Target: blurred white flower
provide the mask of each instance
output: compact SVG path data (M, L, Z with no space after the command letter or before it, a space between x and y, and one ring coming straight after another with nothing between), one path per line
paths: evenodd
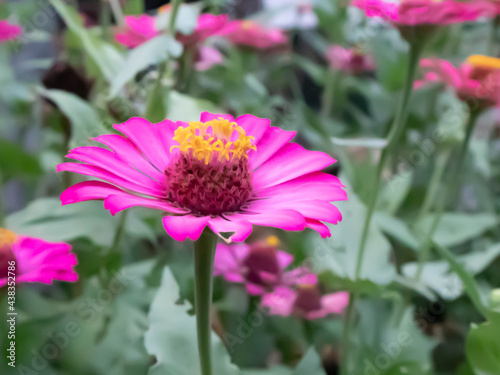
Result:
M263 0L264 9L269 13L266 24L273 27L277 27L283 29L311 29L316 27L318 23L318 18L313 8L313 4L312 0Z

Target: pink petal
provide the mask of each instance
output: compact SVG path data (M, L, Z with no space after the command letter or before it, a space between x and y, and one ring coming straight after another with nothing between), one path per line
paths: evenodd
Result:
M278 262L281 269L285 269L287 267L292 263L294 258L293 255L283 251L278 251L277 254Z
M321 236L323 238L331 237L331 233L329 228L325 225L319 221L317 220L306 218L306 227L314 230L318 232Z
M194 241L197 240L208 223L210 219L210 216L198 217L191 215L184 216L166 216L163 218L163 222L166 232L173 238L178 241L184 241L188 238Z
M291 285L307 284L308 285L315 285L319 282L316 274L310 272L308 268L304 267L299 267L283 274L283 280L286 284Z
M257 198L274 197L278 197L284 200L297 201L310 200L312 196L315 200L338 201L347 200L347 193L342 189L344 186L336 176L321 172L314 172L289 181L256 191Z
M250 150L248 154L250 163L251 163L253 170L259 167L265 162L292 139L296 133L295 131L285 131L277 127L270 127L267 125L266 131L258 140L256 137L256 146L257 150ZM247 135L253 135L254 133L247 131Z
M116 187L110 184L104 182L98 181L84 181L71 186L61 193L60 199L63 205L71 204L84 201L91 200L101 200L105 198L111 194L115 194L123 191Z
M98 147L84 146L71 150L66 156L66 157L86 163L106 170L126 180L134 181L136 184L162 191L163 187L161 183L146 176L122 161L114 153L103 148Z
M119 186L139 193L161 198L163 194L156 189L138 185L128 180L119 177L111 173L104 169L97 167L85 164L67 162L57 165L57 172L68 171L101 179Z
M246 286L247 292L251 295L260 295L264 293L265 289L262 287L258 285L251 283L247 283Z
M234 281L234 276L238 275L237 279L243 281L242 277L239 274L240 267L238 255L236 255L243 252L239 251L236 251L238 247L242 247L246 248L246 254L248 251L248 245L236 246L230 246L221 243L217 245L215 256L214 265L214 275L222 275L229 281ZM226 276L230 275L231 280Z
M245 240L251 233L253 228L251 223L246 220L227 220L218 216L217 218L211 218L208 224L209 226L216 234L221 235L221 233L233 233L229 238L230 241L240 242Z
M110 195L105 199L104 204L104 208L109 210L113 216L120 211L136 206L140 206L164 211L165 212L181 214L185 214L189 212L175 206L170 203L163 201L155 199L151 199L132 195L125 193L120 194L116 194Z
M270 211L262 210L257 213L247 213L230 215L230 218L234 218L238 220L246 220L255 225L274 227L286 230L295 231L302 231L305 227L305 218L298 211L287 209L271 209ZM251 205L250 210L251 212Z
M253 183L254 189L261 189L267 187L276 185L296 178L309 173L318 171L332 164L337 160L322 152L305 150L302 146L292 143L288 143L276 153L259 168L253 173Z
M209 112L202 112L200 117L200 121L202 122L206 122L214 120L221 118L226 119L231 122L234 122L235 120L233 116L228 114L213 114Z
M255 137L253 144L257 144L264 135L270 128L271 121L268 119L260 118L253 115L247 114L239 117L234 121L245 130L246 135Z
M114 125L114 128L127 136L156 168L161 171L165 170L171 157L170 149L164 143L164 139L172 138L174 130L162 123L158 124L152 124L144 119L135 117L121 124Z
M321 303L322 307L318 310L309 312L306 316L306 319L316 319L324 317L329 314L338 314L342 313L345 308L348 304L349 300L349 294L346 292L338 292L340 293L329 294L321 297Z
M276 287L274 292L264 294L261 301L261 305L268 308L271 315L275 315L290 316L292 312L294 303L296 298L296 293L292 289L284 287Z
M127 138L116 134L109 134L105 135L102 135L94 139L94 140L107 146L115 152L120 159L142 172L158 181L164 181L164 173L155 168L149 161L145 159L141 152L137 148L134 143Z

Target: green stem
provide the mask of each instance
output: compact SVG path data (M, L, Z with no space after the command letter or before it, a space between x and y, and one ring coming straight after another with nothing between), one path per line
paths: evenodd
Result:
M331 113L333 108L333 102L335 91L337 72L331 68L330 68L327 74L326 82L322 99L322 106L321 113L324 117L328 117Z
M212 289L213 267L217 237L210 229L206 228L202 233L199 239L194 243L195 259L195 307L197 323L198 343L199 354L201 370L201 375L212 375L211 358L211 339L210 308L212 300Z
M419 262L415 279L417 284L420 282L424 266L429 256L432 245L432 239L438 227L447 203L455 200L460 186L460 178L465 159L475 125L477 121L480 111L471 111L466 129L466 133L459 152L457 163L453 172L452 176L448 182L445 191L444 199L439 200L435 215L430 227L426 234L422 243L422 248L420 252Z
M99 21L102 32L103 38L104 40L108 41L111 39L110 26L110 10L108 2L105 0L101 0L100 2L99 13Z
M419 58L423 45L411 42L410 46L407 75L401 100L389 134L387 138L387 143L381 154L376 170L375 179L372 184L372 193L369 201L358 252L354 276L355 282L359 278L363 264L363 260L366 248L366 244L380 188L382 177L382 172L387 161L390 155L404 133L406 126L408 104L413 88L414 79L419 60ZM344 342L344 360L343 373L348 374L347 368L349 364L348 358L350 337L352 321L354 310L354 303L360 293L351 291L349 297L349 303L346 312L344 324L344 332L343 336Z
M180 6L182 2L182 0L173 0L172 5L172 7L170 19L169 29L172 36L175 36L176 30L176 21Z

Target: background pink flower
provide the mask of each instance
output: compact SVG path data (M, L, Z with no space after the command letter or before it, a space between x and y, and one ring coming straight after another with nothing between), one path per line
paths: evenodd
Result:
M160 34L155 25L156 18L145 14L137 16L125 16L125 21L126 25L125 29L115 34L116 41L130 48L134 48Z
M218 244L215 257L214 270L214 275L222 275L227 281L244 284L249 294L254 295L259 295L272 290L278 286L287 286L305 282L312 283L316 283L317 279L316 275L310 273L303 266L290 271L284 271L293 261L293 255L277 249L277 237L271 236L267 240L254 242L250 245L242 244L228 245L222 244Z
M197 57L195 64L195 69L199 71L203 71L207 70L211 68L215 65L222 64L224 59L223 55L216 48L205 46L200 47L198 52Z
M22 31L21 27L17 25L11 24L6 20L0 20L0 42L3 42L16 39L16 37L20 35Z
M441 82L454 90L458 98L466 102L479 101L479 105L484 108L485 107L497 105L500 101L500 70L485 72L479 69L475 69L471 64L465 63L458 67L453 66L449 61L440 59L424 59L420 61L420 65L424 72L423 79L415 82L415 88L419 88L430 82Z
M65 163L58 165L57 171L71 171L106 181L86 181L68 188L61 196L62 203L67 204L90 200L104 200L104 205L113 215L122 210L135 206L149 207L164 212L163 224L168 234L180 242L188 238L196 240L207 225L217 234L231 232L233 241L243 241L251 233L253 225L267 226L296 231L312 228L325 237L330 235L330 229L321 222L336 223L342 219L341 212L329 202L348 199L342 184L337 177L319 171L335 162L328 154L308 150L290 141L296 133L270 126L270 120L247 115L236 118L230 115L213 114L204 112L199 122L174 122L167 120L154 125L141 118L134 118L113 127L126 136L114 134L98 136L95 140L109 147L112 151L99 147L79 147L70 151L67 157L83 163Z
M192 34L186 35L179 34L178 39L180 42L186 45L190 45L205 41L209 37L216 34L220 31L226 26L227 22L227 15L201 14L198 18L196 27Z
M327 48L326 57L330 64L331 68L353 74L360 74L368 71L372 71L376 68L372 56L364 54L359 50L355 48L347 49L337 45Z
M224 35L228 40L237 45L240 45L252 47L259 49L267 49L281 45L286 44L288 40L285 34L280 29L272 28L267 28L254 21L246 20L236 20L228 23L228 25L221 31L221 35Z
M15 260L16 283L29 282L37 282L49 284L54 280L73 282L77 281L78 275L72 268L78 263L75 254L71 253L71 245L64 243L54 243L46 242L40 239L21 236L17 236L8 230L0 228L0 287L6 285L8 280L8 262Z
M277 315L288 316L293 315L309 320L322 318L330 314L340 314L348 304L349 296L347 292L340 292L321 296L316 284L302 284L294 288L288 287L279 287L275 288L274 292L264 294L262 298L261 305L267 308L271 315Z
M425 25L444 25L463 22L472 21L485 14L488 10L483 6L479 6L473 2L467 3L451 0L436 1L430 0L406 0L399 3L390 2L382 0L354 0L352 4L357 7L365 11L366 15L370 17L379 17L398 26L404 25L408 26Z

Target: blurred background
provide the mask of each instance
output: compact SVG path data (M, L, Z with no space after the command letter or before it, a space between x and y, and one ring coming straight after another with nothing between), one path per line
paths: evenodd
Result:
M358 297L353 307L356 317L349 338L350 370L340 371L346 317L341 312L312 320L299 315L278 316L267 313L259 298L248 293L243 285L215 277L213 324L216 362L224 363L217 374L364 375L500 375L500 319L491 313L499 307L500 255L500 132L497 102L483 106L460 95L455 82L464 76L426 76L425 64L416 70L417 82L408 106L406 129L382 175L382 183L360 273L355 272L359 244L378 162L405 84L409 55L408 42L387 18L370 18L346 0L227 0L183 1L176 19L174 34L168 32L173 5L161 0L62 1L58 0L1 1L0 19L23 29L17 37L0 43L0 225L20 235L70 243L78 259L76 283L18 284L17 291L16 368L9 367L5 354L0 357L1 374L134 374L196 374L197 355L193 311L194 292L192 244L175 242L164 233L159 214L140 207L112 216L96 201L61 207L59 196L64 188L85 178L55 172L69 149L90 144L89 138L114 132L112 126L137 115L155 123L165 119L195 121L203 111L270 118L273 126L298 132L294 140L308 149L326 152L339 161L326 171L341 178L350 199L337 205L344 216L342 223L331 227L332 238L322 239L315 231L286 232L259 227L246 242L266 245L293 255L292 267L306 266L319 277L318 294L352 292ZM485 15L472 22L455 23L436 30L420 58L445 60L458 69L472 55L499 56L498 17ZM226 14L229 20L245 20L240 30L256 28L253 35L212 35L192 45L189 39L202 13ZM453 202L449 202L444 187L449 172L458 162L458 153L472 111L478 115ZM422 260L424 231L434 219L438 200L447 200L433 240L450 251L451 259L432 251ZM0 346L4 354L8 351L8 322L0 318ZM144 14L155 18L152 24L134 25L134 18ZM0 288L0 311L8 311L7 290Z

